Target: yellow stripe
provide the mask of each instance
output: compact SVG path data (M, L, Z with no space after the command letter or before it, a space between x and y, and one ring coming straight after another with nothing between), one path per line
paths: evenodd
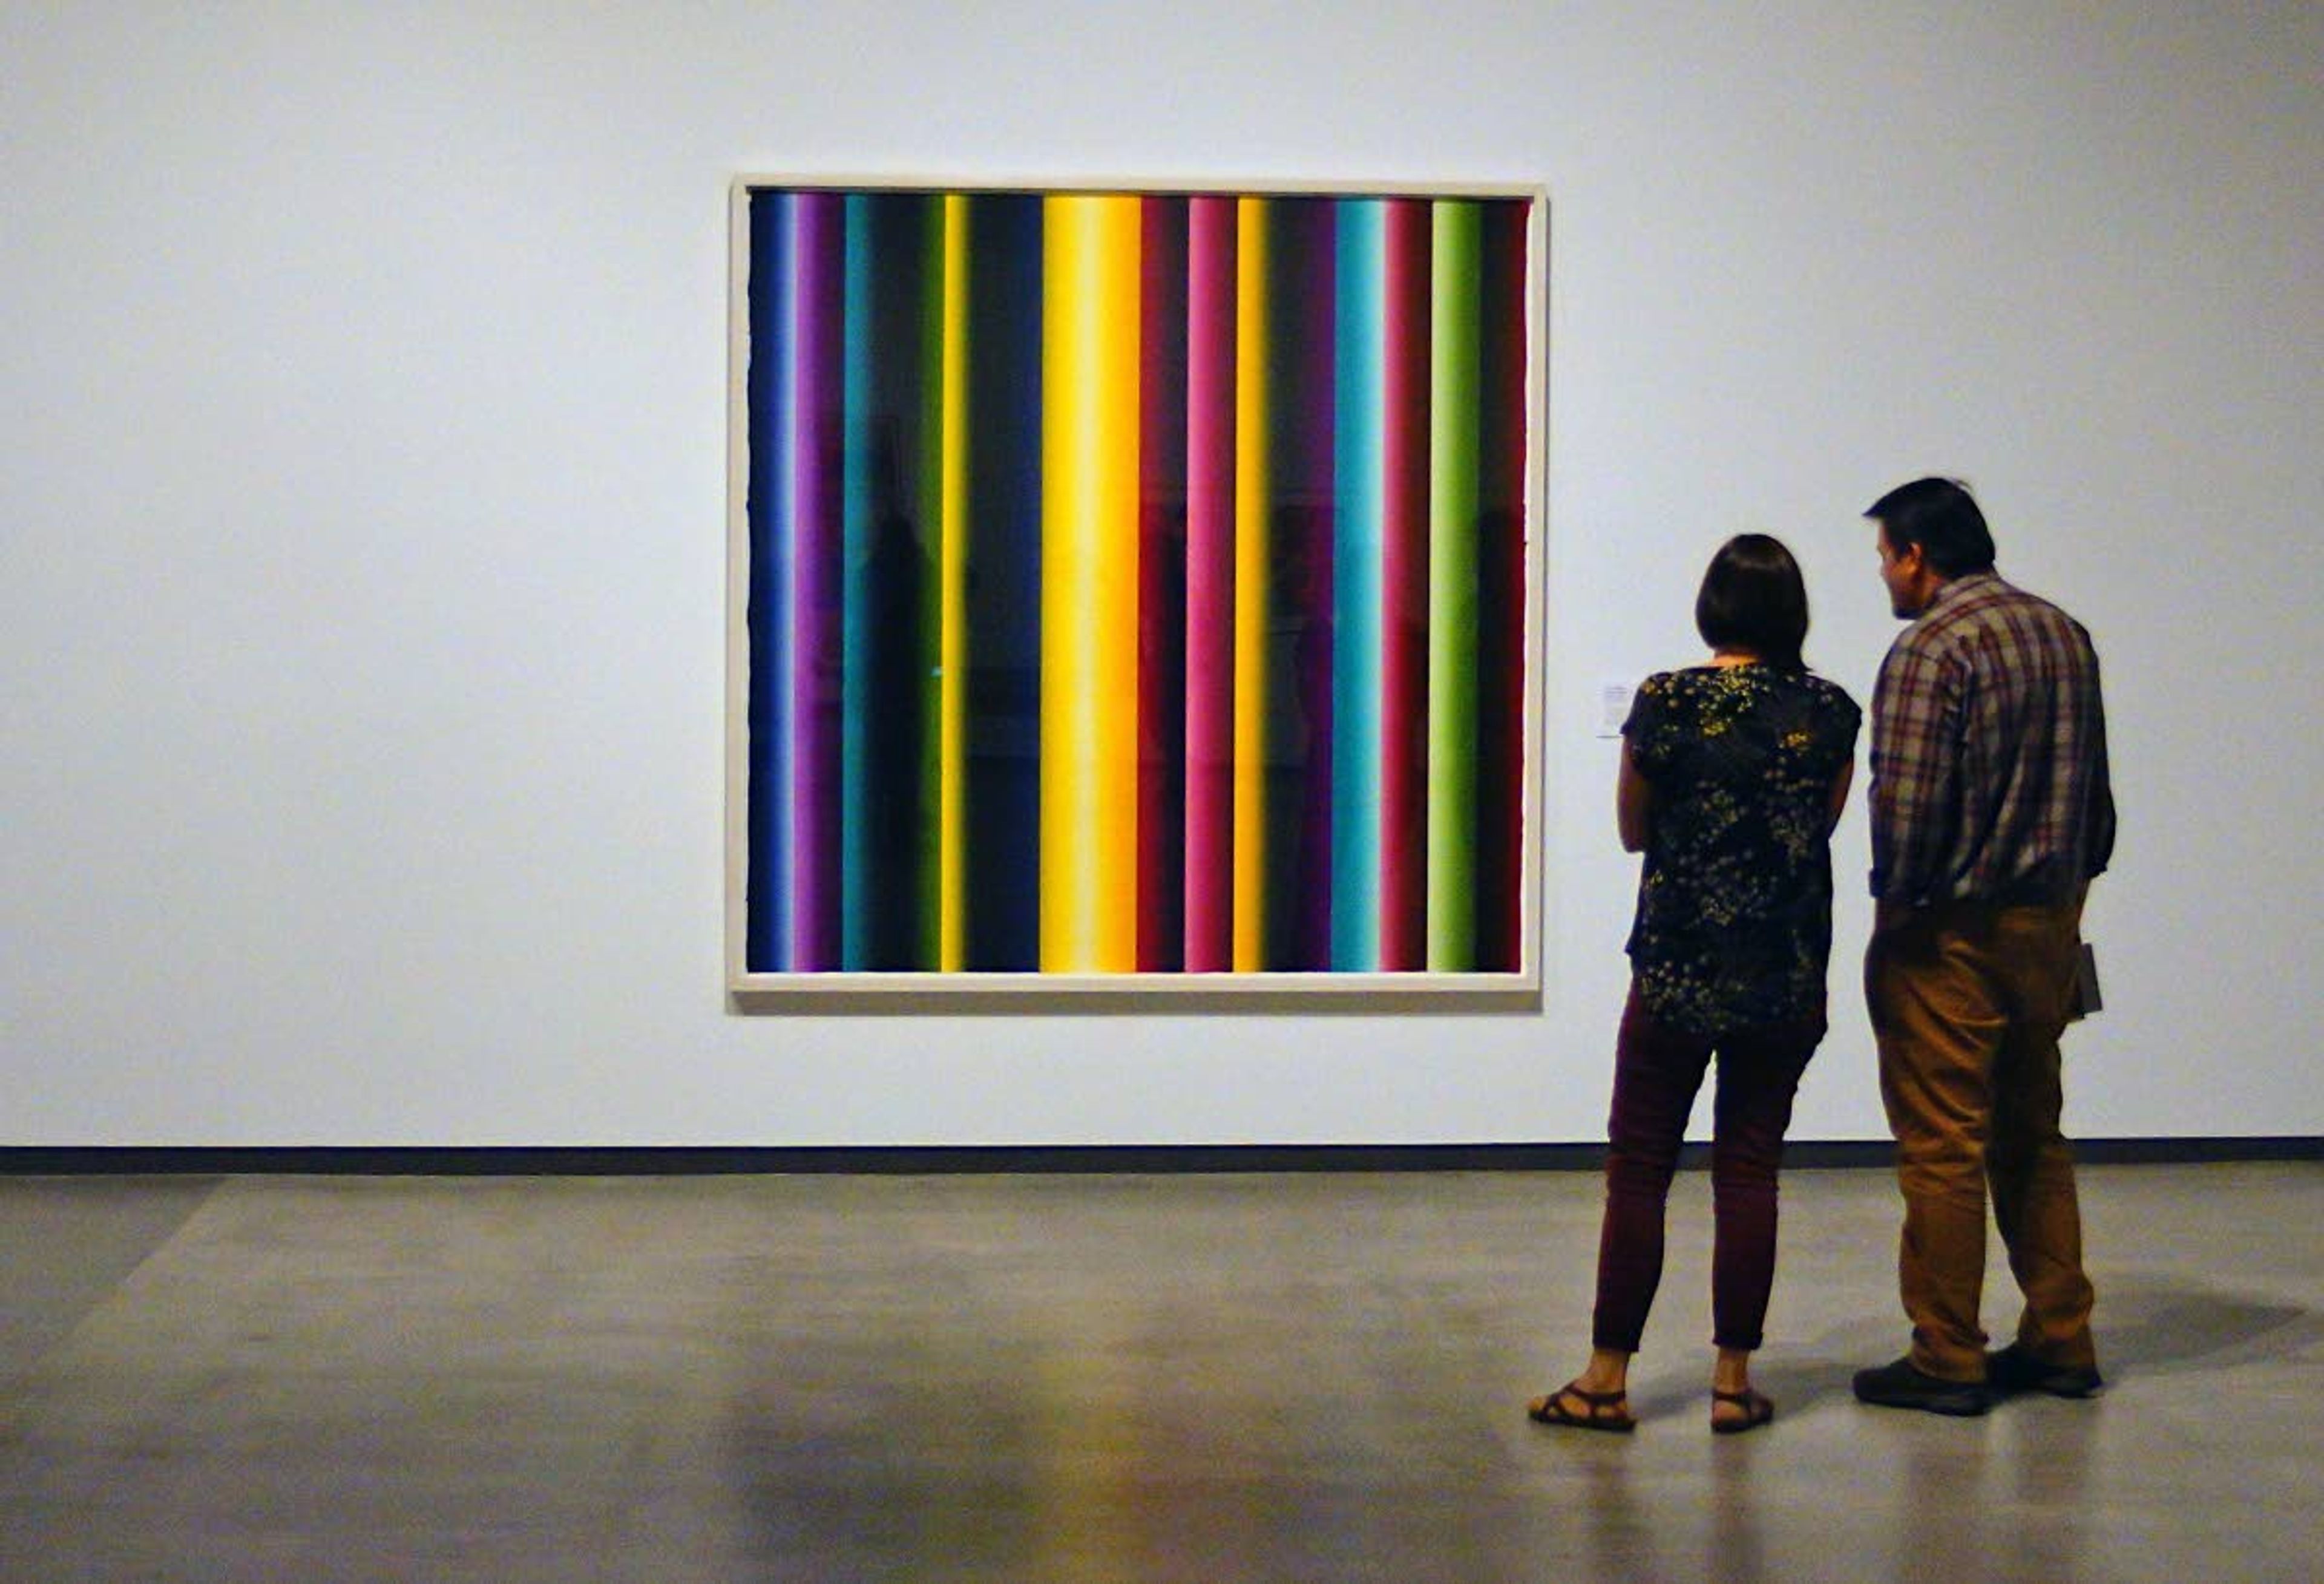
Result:
M1098 837L1102 867L1096 904L1102 925L1102 967L1126 972L1137 967L1138 748L1140 507L1143 204L1135 198L1120 198L1105 204L1107 267L1098 321L1103 343L1101 383L1105 410L1097 449L1102 465L1102 566L1097 603L1099 721L1102 787Z
M946 195L943 207L943 288L939 600L939 861L936 966L945 972L958 972L965 969L966 900L966 608L968 441L967 437L967 275L969 207L965 195Z
M1044 972L1122 972L1135 968L1136 722L1140 207L1135 198L1074 194L1045 199L1040 961Z
M1239 204L1236 402L1234 693L1231 965L1236 972L1258 972L1263 968L1265 852L1265 709L1268 584L1268 408L1265 328L1268 226L1267 200L1246 197Z

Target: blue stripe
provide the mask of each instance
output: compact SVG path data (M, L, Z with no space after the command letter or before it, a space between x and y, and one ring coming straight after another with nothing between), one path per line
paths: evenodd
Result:
M1335 337L1334 470L1332 967L1342 972L1374 971L1380 966L1382 719L1381 624L1385 504L1385 205L1378 200L1346 200L1338 205Z

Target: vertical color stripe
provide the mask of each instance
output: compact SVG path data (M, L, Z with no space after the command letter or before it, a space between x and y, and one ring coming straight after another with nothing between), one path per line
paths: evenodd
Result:
M1427 786L1429 595L1429 437L1433 242L1429 205L1418 199L1390 200L1384 239L1384 336L1382 759L1380 966L1387 971L1413 972L1426 968Z
M928 285L934 200L916 193L853 194L847 198L843 422L842 723L842 966L850 971L892 971L921 966L922 866L933 852L919 782L925 762L921 721L929 705L931 658L923 636L932 571L928 545L933 480L927 434L935 389Z
M940 967L944 936L945 620L948 603L945 576L950 449L947 313L950 303L948 220L950 199L923 197L917 205L921 233L916 376L918 435L909 576L918 585L905 675L897 679L910 699L916 740L905 745L916 795L908 806L910 885L898 889L909 897L908 916L898 921L897 946L910 967L929 971Z
M1479 813L1475 968L1489 972L1514 972L1522 966L1526 826L1524 742L1526 712L1527 543L1526 531L1527 402L1526 349L1527 207L1521 204L1482 206L1480 389L1479 719L1476 752Z
M1440 199L1434 207L1430 516L1430 606L1428 968L1438 972L1462 972L1473 966L1476 823L1474 742L1478 691L1474 644L1477 621L1478 502L1479 281L1480 214L1472 202Z
M783 683L788 673L788 633L784 623L790 566L789 491L785 464L791 452L788 363L782 352L791 345L792 290L791 194L760 192L750 198L751 261L749 314L748 423L760 442L751 447L747 509L751 543L748 627L750 644L748 710L750 752L747 767L749 850L745 886L745 964L752 972L781 972L789 967L787 939L790 846L781 788L787 781L788 717Z
M1139 300L1139 207L1134 199L1079 196L1047 199L1045 251L1043 487L1044 632L1041 722L1041 962L1047 972L1120 972L1135 968L1135 731L1138 314Z
M970 972L1033 972L1038 969L1040 657L1044 635L1041 525L1043 205L1038 195L980 195L969 199L976 261L967 283L972 362L968 373L968 728L966 959Z
M1268 506L1270 495L1266 285L1269 248L1269 202L1246 197L1239 201L1237 284L1234 664L1231 967L1238 972L1258 972L1263 967L1265 872L1266 650L1270 576Z
M1330 967L1332 843L1333 486L1335 203L1293 198L1271 206L1268 297L1269 478L1268 557L1272 575L1268 604L1267 711L1270 737L1266 765L1268 834L1263 969L1318 972Z
M1152 198L1142 200L1140 337L1136 755L1138 778L1136 907L1137 965L1141 972L1176 972L1185 962L1185 696L1187 248L1187 199Z
M1187 300L1187 371L1186 761L1185 965L1189 972L1223 972L1231 969L1234 906L1236 582L1238 205L1229 197L1199 197L1190 200Z
M836 457L841 447L844 200L835 194L813 193L799 196L795 235L798 253L792 527L795 538L792 656L791 827L796 843L791 916L791 962L794 971L822 972L838 967L840 942L839 797L841 787L838 689L831 684L841 666L838 619L842 478Z
M866 912L873 884L871 868L872 836L866 816L871 785L868 742L871 717L868 677L872 623L871 607L876 403L872 369L875 270L872 224L877 207L890 201L885 195L853 194L844 202L842 441L841 605L840 609L841 847L840 967L852 972L872 966Z
M1339 208L1336 264L1335 543L1333 557L1331 961L1335 972L1370 971L1379 967L1381 880L1381 615L1385 507L1385 211L1378 202L1350 202Z
M969 478L968 412L970 202L963 194L945 197L942 230L941 428L940 487L937 736L934 780L938 789L935 964L941 972L956 972L966 968L967 612Z

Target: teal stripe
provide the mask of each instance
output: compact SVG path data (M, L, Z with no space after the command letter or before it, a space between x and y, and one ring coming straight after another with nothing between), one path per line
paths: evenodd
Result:
M939 967L942 922L942 749L943 525L945 280L945 198L939 194L924 198L923 286L919 304L920 424L918 512L922 584L915 657L920 728L917 756L918 791L916 808L914 965L928 971Z
M882 972L928 966L921 912L935 856L935 826L927 815L923 723L933 718L934 668L928 602L933 577L933 424L942 387L935 377L930 258L934 199L920 194L857 194L846 199L843 277L840 640L840 967Z
M1367 972L1380 967L1382 802L1382 669L1381 625L1385 503L1385 205L1378 200L1348 200L1337 207L1335 340L1333 788L1331 963L1337 972Z
M1431 418L1427 961L1432 972L1465 972L1475 965L1476 744L1479 684L1477 672L1480 348L1481 210L1472 200L1440 200L1434 209Z

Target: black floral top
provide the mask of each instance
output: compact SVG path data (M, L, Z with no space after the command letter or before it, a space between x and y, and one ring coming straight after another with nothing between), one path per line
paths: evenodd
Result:
M1854 753L1861 711L1841 687L1806 673L1747 664L1655 674L1641 684L1624 729L1633 761L1654 794L1637 914L1628 948L1646 1011L1668 1026L1703 1034L1812 1016L1823 1007L1831 932L1832 885L1827 828L1832 784Z

